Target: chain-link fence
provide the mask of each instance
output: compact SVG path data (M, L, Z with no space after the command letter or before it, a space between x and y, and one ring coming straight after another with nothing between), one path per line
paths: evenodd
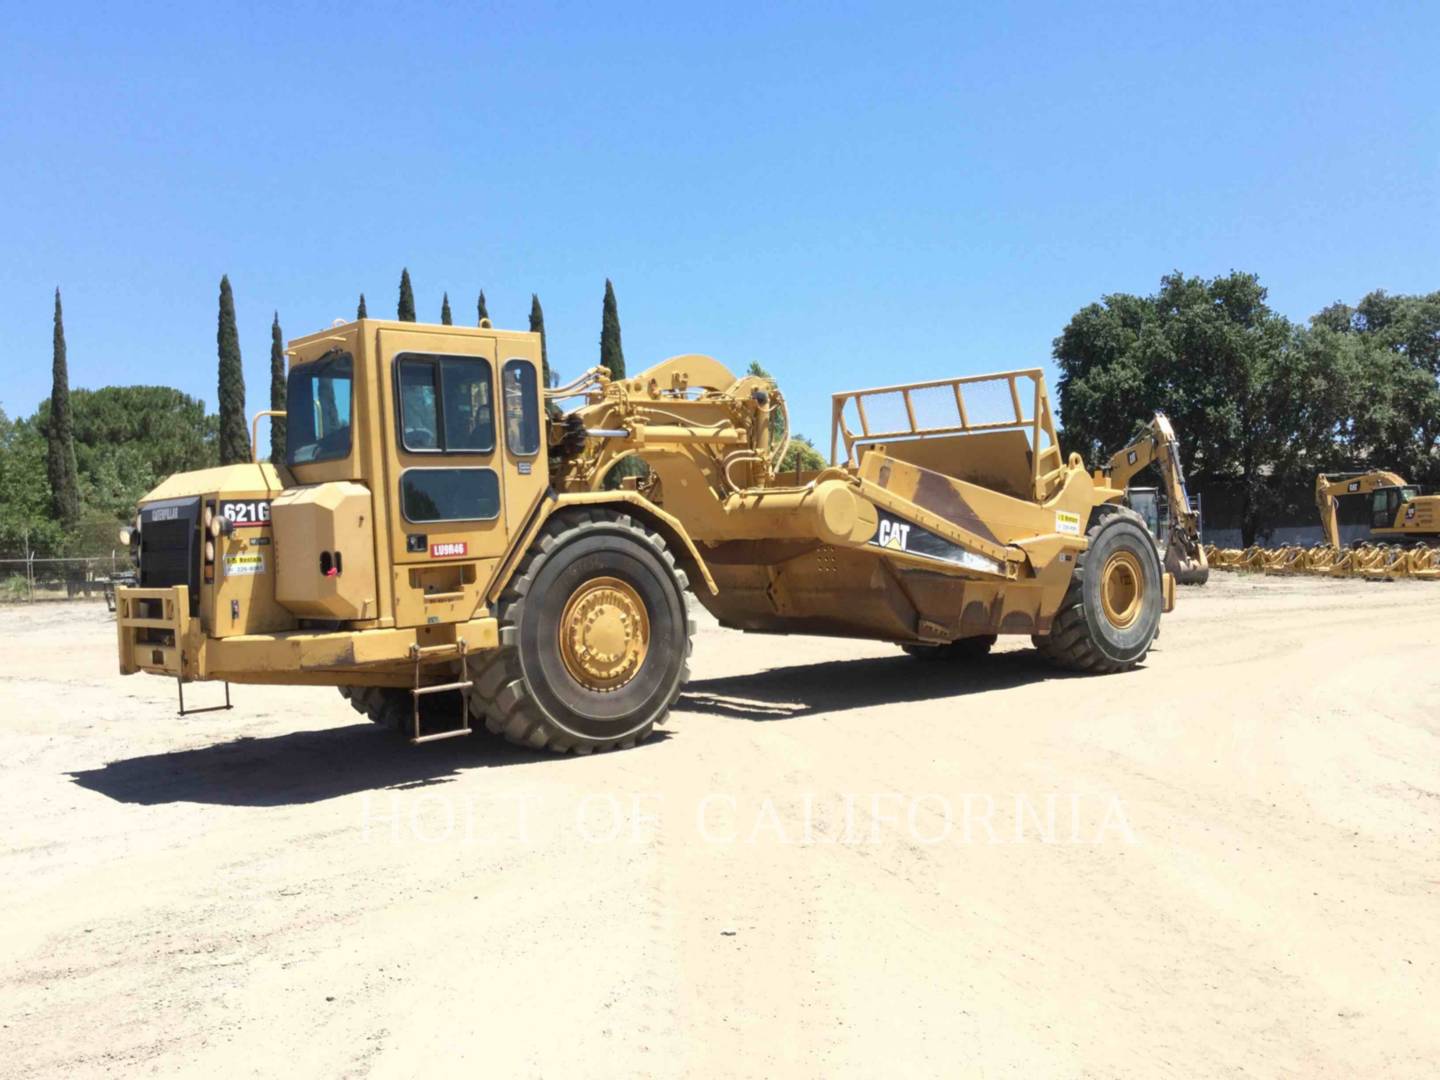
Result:
M134 567L127 551L117 549L107 554L83 557L57 558L26 557L22 558L0 558L0 603L31 603L39 601L104 600L113 605L114 585L134 583Z

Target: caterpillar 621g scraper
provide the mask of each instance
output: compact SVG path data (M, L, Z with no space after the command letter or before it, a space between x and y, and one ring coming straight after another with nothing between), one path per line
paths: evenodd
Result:
M1174 592L1153 540L1116 491L1059 450L1042 372L1032 369L834 395L831 465L813 472L781 471L788 436L784 398L768 378L735 375L707 356L678 356L621 381L597 369L555 391L539 385L540 340L536 334L360 319L295 341L290 345L286 459L171 476L143 500L131 539L139 558L139 587L117 590L120 669L190 680L337 686L356 709L420 742L468 733L476 723L523 745L578 752L628 746L645 737L676 700L689 673L691 592L726 626L748 631L865 637L893 642L920 657L957 660L984 654L1000 634L1025 634L1056 664L1088 672L1122 672L1144 659Z

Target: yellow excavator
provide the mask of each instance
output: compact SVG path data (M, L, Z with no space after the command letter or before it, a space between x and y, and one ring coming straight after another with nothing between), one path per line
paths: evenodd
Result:
M1178 440L1171 422L1165 414L1157 411L1141 435L1129 445L1113 455L1107 465L1095 471L1095 483L1124 492L1136 476L1153 463L1161 476L1170 508L1171 525L1163 563L1179 584L1202 585L1209 579L1209 565L1201 542L1199 514L1192 508L1181 463Z
M1378 543L1392 543L1404 546L1440 546L1440 495L1420 495L1418 489L1393 472L1380 470L1362 474L1319 474L1316 479L1315 496L1326 544L1333 549L1341 549L1338 522L1338 498L1361 495L1371 497L1370 539Z

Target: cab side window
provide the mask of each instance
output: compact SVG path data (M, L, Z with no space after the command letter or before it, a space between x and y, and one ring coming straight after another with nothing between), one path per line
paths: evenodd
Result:
M493 398L490 364L482 358L403 354L396 358L396 377L401 444L406 450L414 452L490 453L495 445Z
M505 363L502 373L502 388L507 446L510 453L520 457L538 453L540 442L536 369L534 364L525 359L511 359Z

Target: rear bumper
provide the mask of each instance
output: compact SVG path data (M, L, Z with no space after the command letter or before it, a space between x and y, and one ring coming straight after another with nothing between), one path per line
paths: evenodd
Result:
M327 631L307 630L208 638L198 618L191 618L187 586L153 589L124 588L116 589L119 668L122 675L143 672L193 680L223 680L239 683L340 685L410 685L414 676L414 648L430 649L463 641L471 654L498 647L498 622L492 617L422 627Z
M142 672L194 679L198 673L200 630L198 622L190 617L189 588L182 585L164 588L119 588L115 589L118 656L121 675Z

